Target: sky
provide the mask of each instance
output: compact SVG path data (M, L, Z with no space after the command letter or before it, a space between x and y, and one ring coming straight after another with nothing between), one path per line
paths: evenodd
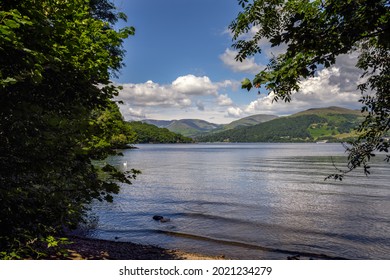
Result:
M353 53L340 56L333 67L319 71L316 76L301 82L299 91L293 95L291 103L272 102L272 94L262 90L259 95L255 90L248 92L241 88L241 81L245 78L251 79L267 65L270 57L284 52L285 46L270 48L270 44L265 40L258 42L263 52L242 62L235 61L236 52L231 46L233 42L228 26L235 18L241 9L236 0L114 0L117 9L128 16L127 23L119 23L117 27L134 26L136 33L124 42L125 56L124 61L125 65L114 82L123 87L117 99L123 101L120 109L126 120L156 119L163 120L186 119L201 119L214 123L229 123L240 118L257 114L287 115L312 108L335 106L357 109L361 107L359 102L360 93L356 88L359 81L359 71L355 67L357 55ZM257 28L252 28L247 36L255 34Z

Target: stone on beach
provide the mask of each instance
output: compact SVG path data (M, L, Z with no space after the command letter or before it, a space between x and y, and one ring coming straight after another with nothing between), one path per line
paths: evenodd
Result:
M168 222L171 220L168 218L164 218L164 217L159 215L155 215L154 217L153 215L153 220L160 221L162 223Z

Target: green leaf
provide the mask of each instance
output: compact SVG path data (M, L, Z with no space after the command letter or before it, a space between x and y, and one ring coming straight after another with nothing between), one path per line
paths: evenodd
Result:
M20 24L15 21L11 19L6 19L3 21L5 25L13 29L19 28L20 26Z
M7 77L6 79L0 80L0 84L6 85L9 84L13 84L17 83L17 80L15 78Z
M241 83L242 90L243 89L247 89L249 92L253 86L251 82L248 78L245 78Z

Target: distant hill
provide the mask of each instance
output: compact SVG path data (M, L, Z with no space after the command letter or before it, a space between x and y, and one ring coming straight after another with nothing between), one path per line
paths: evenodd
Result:
M261 123L266 122L277 118L279 117L275 115L257 114L259 115L254 115L237 120L230 123L222 126L223 131L224 130L233 129L241 126L252 126Z
M360 110L353 110L345 108L333 106L332 107L322 108L314 108L299 112L291 116L307 115L311 115L313 114L321 116L328 116L333 114L342 115L352 115L361 116L362 114Z
M170 131L166 128L160 128L154 125L141 122L127 122L132 131L136 132L135 143L191 143L192 139L176 133Z
M221 125L208 122L203 120L195 119L186 119L166 121L155 120L149 119L141 121L143 122L155 125L162 128L166 128L175 133L182 134L180 135L191 137L196 135L200 133L205 133L218 128L222 126Z
M176 120L171 123L167 128L171 131L176 132L174 133L179 133L185 136L194 136L200 133L208 132L212 130L216 129L220 127L220 125L212 123L207 122L207 121L195 119L184 119L180 120Z
M221 142L225 141L230 142L309 142L326 140L329 141L344 141L357 135L355 129L363 119L363 115L358 111L335 107L321 108L311 109L286 117L277 118L266 122L251 126L244 127L240 127L216 133L210 133L196 139L202 142Z
M154 125L160 128L165 128L170 125L173 121L165 120L158 120L148 119L144 119L146 120L142 120L141 122Z
M169 121L165 120L160 120L146 119L142 121L146 123L155 125L161 128L166 128L173 132L178 133L184 136L193 137L205 134L212 132L218 132L231 129L242 126L249 126L257 124L268 121L273 119L278 118L278 116L272 115L259 114L243 118L232 122L228 124L217 124L208 122L203 120L195 119L189 119L173 120Z

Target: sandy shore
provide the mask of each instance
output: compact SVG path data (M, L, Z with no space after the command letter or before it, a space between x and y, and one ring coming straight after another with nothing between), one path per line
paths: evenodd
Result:
M115 260L209 260L226 259L222 256L208 256L197 254L184 252L177 250L171 250L149 245L144 245L127 242L121 242L75 237L69 237L70 244L64 246L64 248L68 253L68 257L61 257L61 259L84 260L102 260L106 259Z

